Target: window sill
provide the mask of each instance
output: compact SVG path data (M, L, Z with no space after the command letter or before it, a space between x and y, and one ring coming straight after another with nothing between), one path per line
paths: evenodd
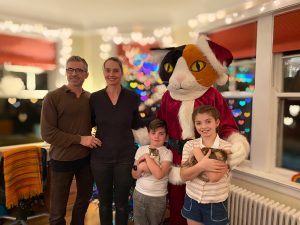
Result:
M251 182L252 183L286 195L288 195L292 197L300 200L300 184L290 181L290 176L284 176L277 173L270 173L264 172L250 168L247 164L246 162L233 170L232 173L234 178L247 182Z
M43 99L48 92L48 90L22 90L16 95L8 95L0 91L0 98L8 98L15 97L21 99Z
M232 98L236 99L243 98L251 98L253 97L253 93L252 92L238 91L225 91L221 93L224 98Z

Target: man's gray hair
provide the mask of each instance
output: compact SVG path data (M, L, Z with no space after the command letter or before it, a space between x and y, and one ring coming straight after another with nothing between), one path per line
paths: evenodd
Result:
M84 64L86 68L86 71L88 71L88 64L85 59L79 56L72 56L68 58L66 62L67 65L69 62L77 61L75 62L80 62Z

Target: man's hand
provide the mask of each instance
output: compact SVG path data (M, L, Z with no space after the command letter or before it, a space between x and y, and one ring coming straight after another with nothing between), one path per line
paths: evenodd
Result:
M81 136L80 144L87 147L92 148L96 148L97 146L101 146L102 142L97 138L92 136Z

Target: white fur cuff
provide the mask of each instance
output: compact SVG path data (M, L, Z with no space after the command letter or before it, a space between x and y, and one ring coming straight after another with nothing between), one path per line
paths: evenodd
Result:
M137 143L141 145L145 145L149 144L149 140L148 131L146 127L142 128L140 128L136 130L132 130L135 141Z
M174 185L180 185L184 184L184 182L181 178L180 173L180 167L178 166L174 166L174 164L171 168L170 172L169 173L168 180L169 178L169 183L173 184Z
M232 154L229 154L228 157L228 163L231 169L237 166L243 161L247 158L249 151L250 146L247 140L244 136L239 133L235 133L231 135L230 135L228 139L226 140L229 141L232 145L232 149L231 147Z

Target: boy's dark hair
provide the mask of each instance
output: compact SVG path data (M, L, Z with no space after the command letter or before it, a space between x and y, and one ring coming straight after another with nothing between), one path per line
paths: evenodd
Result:
M202 114L206 113L212 116L215 120L220 119L220 114L218 110L214 107L210 105L204 105L202 106L201 106L197 108L193 111L192 118L192 119L195 124L195 118L197 115L198 114Z
M153 120L149 123L149 125L148 130L151 131L151 130L156 131L157 128L164 128L167 135L168 131L167 130L167 126L165 122L166 121L163 121L159 119L155 119Z

